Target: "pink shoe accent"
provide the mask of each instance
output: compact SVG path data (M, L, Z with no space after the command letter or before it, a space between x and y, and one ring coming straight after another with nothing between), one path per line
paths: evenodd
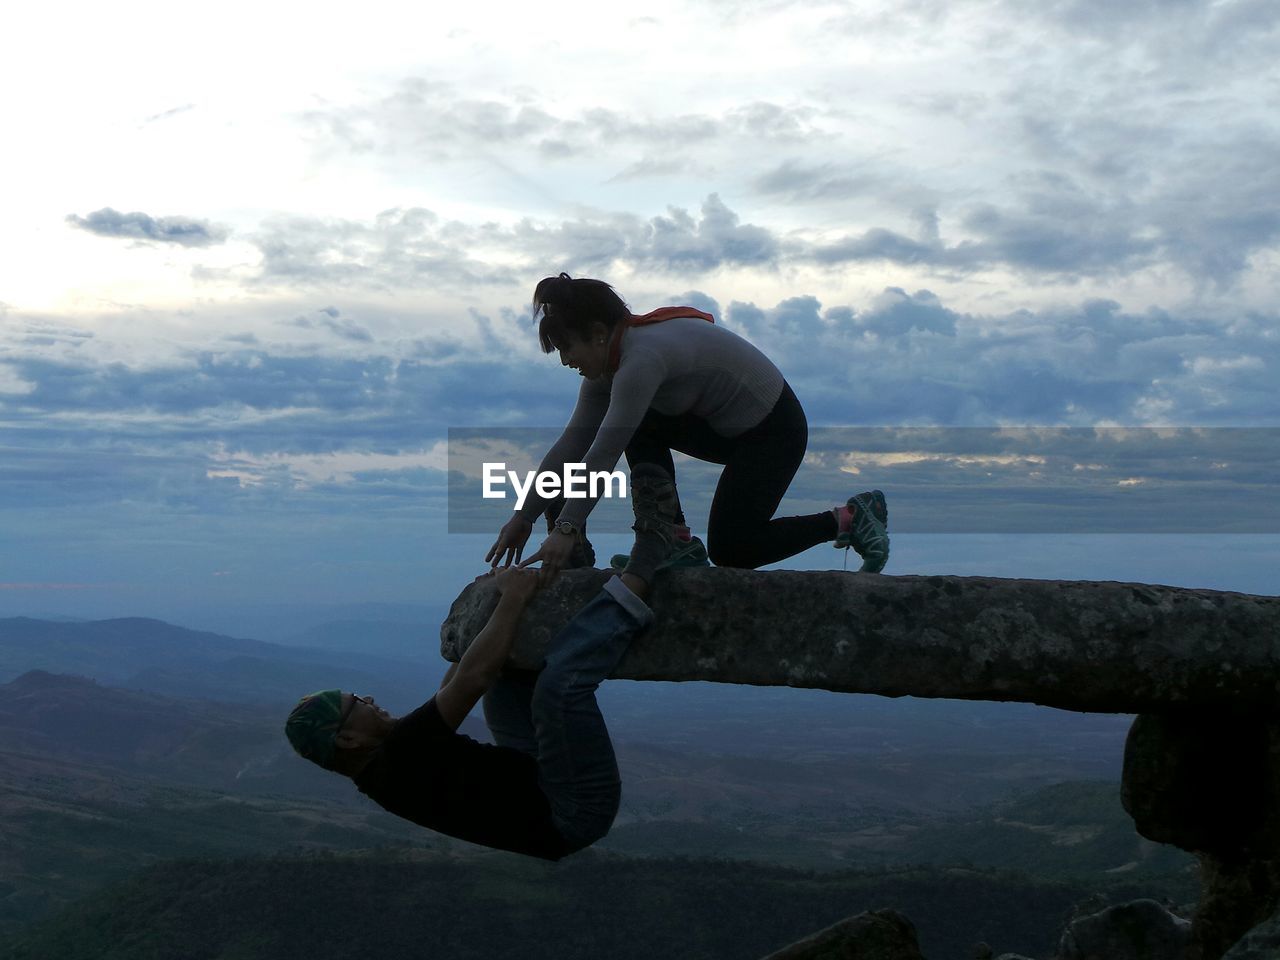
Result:
M854 514L846 504L838 507L833 507L832 511L837 521L837 536L849 533L854 519Z

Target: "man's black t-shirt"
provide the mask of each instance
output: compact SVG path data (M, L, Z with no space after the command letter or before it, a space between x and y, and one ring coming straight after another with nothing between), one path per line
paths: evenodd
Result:
M358 788L388 811L440 833L487 846L555 861L573 851L552 823L550 804L538 784L538 770L535 758L514 749L481 743L451 730L438 713L434 698L400 720L364 769L354 779Z

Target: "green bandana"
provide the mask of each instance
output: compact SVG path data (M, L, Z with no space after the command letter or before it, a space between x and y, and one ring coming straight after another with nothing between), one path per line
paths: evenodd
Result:
M318 764L326 769L330 769L335 751L335 742L342 716L342 690L332 689L309 694L301 699L291 712L285 726L286 735L294 749L299 755Z

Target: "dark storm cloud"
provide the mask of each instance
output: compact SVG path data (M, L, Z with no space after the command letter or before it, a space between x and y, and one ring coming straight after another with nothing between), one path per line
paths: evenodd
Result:
M121 213L108 206L83 216L68 215L65 220L74 226L99 236L145 242L167 243L190 247L206 247L222 243L228 237L228 231L207 221L177 216L155 218L143 212Z

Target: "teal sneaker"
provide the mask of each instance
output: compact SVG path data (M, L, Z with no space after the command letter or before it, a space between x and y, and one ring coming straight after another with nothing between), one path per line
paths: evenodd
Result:
M705 557L705 549L700 542L694 548L692 538L686 540L687 528L678 522L679 502L674 481L670 474L657 464L640 462L631 469L631 497L636 537L629 556L624 558L623 572L632 574L649 583L658 570L673 567L677 556L685 561L682 565L695 565L689 562L699 550Z
M889 559L890 542L887 530L888 512L885 498L881 490L873 490L850 497L845 506L832 509L838 523L838 533L833 546L837 549L854 549L863 559L861 572L880 573Z
M656 570L660 570L675 567L706 567L711 565L705 546L701 540L695 536L691 536L687 541L676 539L666 557L657 565ZM620 571L625 570L630 558L628 554L616 554L611 557L610 565L613 570Z

